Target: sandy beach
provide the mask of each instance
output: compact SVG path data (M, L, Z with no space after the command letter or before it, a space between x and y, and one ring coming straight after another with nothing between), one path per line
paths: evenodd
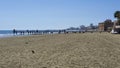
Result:
M0 38L0 68L120 68L120 36L119 34L101 33L78 33L76 34L63 34L45 35L26 36L20 37L14 37L4 38Z

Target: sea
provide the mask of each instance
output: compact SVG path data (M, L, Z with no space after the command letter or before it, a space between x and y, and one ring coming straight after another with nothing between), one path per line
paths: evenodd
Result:
M18 33L17 35L13 34L13 30L0 30L0 38L12 37L19 36L28 36L28 34L24 33L26 34L22 35Z
M19 36L28 36L28 34L26 33L23 35L19 34L19 33L16 35L13 34L13 30L0 30L0 38L10 37ZM45 30L38 30L42 32L45 31L47 30ZM55 30L48 30L51 31L57 31ZM54 34L55 34L55 33L54 32Z
M15 36L13 34L13 30L0 30L0 38L9 37Z
M0 38L10 37L17 36L28 36L28 34L21 35L19 34L15 35L13 34L13 30L0 30ZM59 30L48 30L51 31L57 32ZM47 30L40 30L42 32ZM69 31L71 30L66 30ZM72 31L74 31L73 29ZM54 34L56 34L55 32ZM78 31L78 30L77 29L77 31ZM81 29L81 31L82 31L82 30Z

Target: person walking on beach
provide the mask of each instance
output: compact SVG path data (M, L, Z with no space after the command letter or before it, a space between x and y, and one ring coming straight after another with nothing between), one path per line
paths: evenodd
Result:
M16 30L14 28L13 30L13 34L17 34Z

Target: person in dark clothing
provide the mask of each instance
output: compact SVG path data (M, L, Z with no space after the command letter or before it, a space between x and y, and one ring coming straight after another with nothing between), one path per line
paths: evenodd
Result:
M17 32L14 28L13 30L13 34L17 34Z

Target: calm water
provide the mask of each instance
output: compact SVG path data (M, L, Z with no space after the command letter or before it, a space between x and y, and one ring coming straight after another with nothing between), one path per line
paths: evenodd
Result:
M4 37L21 36L20 34L17 34L17 35L13 35L13 30L0 30L0 38L4 38ZM58 30L49 30L50 31L58 32ZM40 30L42 32L47 30ZM25 35L27 36L28 34L24 34L24 37ZM68 30L69 31L69 30ZM82 30L81 31L82 31ZM54 33L55 34L55 33ZM23 35L22 36L23 36Z
M8 37L19 36L27 36L28 34L21 35L19 34L15 35L13 34L13 30L0 30L0 38Z
M0 30L0 38L8 37L17 36L28 36L28 34L26 34L22 35L18 33L19 34L15 35L13 34L13 30ZM45 31L47 30L38 30L41 32ZM55 31L53 30L52 30L50 31Z
M0 37L8 37L13 36L12 31L13 30L0 30Z

